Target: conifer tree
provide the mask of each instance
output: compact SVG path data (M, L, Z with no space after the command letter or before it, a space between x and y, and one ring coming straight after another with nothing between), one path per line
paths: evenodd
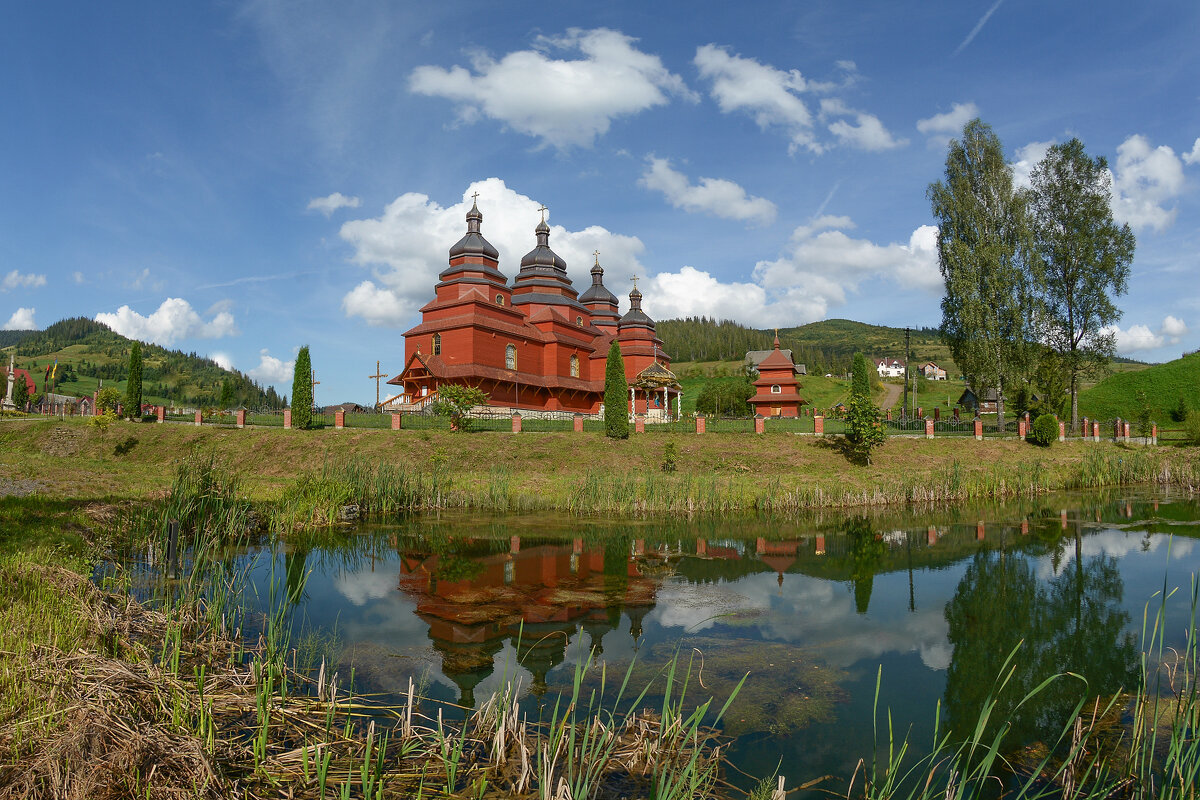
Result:
M141 415L142 393L142 350L139 342L133 341L130 351L127 384L124 401L125 409L125 416L130 419L140 419Z
M29 399L28 385L24 376L19 375L15 375L12 398L14 406L20 411L24 411Z
M628 386L626 381L624 365L618 342L614 339L609 351L606 364L604 404L605 408L605 433L609 438L627 439L629 435L628 404Z
M292 424L295 429L309 429L312 425L313 388L312 383L312 372L309 348L306 344L298 352L295 364L292 391Z
M870 378L867 361L863 353L859 352L854 355L853 366L852 395L862 397L869 398L871 393L870 386Z

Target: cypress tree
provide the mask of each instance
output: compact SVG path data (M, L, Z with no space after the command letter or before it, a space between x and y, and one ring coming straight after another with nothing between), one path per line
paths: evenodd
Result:
M309 429L312 425L312 407L313 403L312 380L312 371L309 350L307 345L300 348L295 362L292 392L292 424L295 429Z
M870 398L870 379L867 361L863 353L857 352L854 357L852 371L853 376L852 383L852 395L866 398Z
M605 433L609 438L627 439L629 435L628 404L628 386L626 381L624 364L618 343L615 339L609 350L606 365L604 402L605 408Z
M141 415L142 393L142 350L139 342L133 341L130 351L127 385L124 401L125 409L125 416L131 419L140 419Z
M24 377L20 375L15 375L12 398L14 406L19 410L24 411L29 399L28 385Z

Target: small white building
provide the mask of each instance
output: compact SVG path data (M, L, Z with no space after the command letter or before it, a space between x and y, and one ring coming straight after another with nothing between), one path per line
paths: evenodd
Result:
M896 359L875 359L877 372L880 378L892 378L905 376L905 364Z

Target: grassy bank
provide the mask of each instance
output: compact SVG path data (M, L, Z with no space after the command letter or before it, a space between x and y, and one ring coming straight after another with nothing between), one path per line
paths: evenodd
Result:
M365 511L437 508L471 508L485 510L558 510L584 514L622 512L749 512L914 502L943 502L1039 494L1056 490L1147 483L1192 488L1200 486L1200 448L1146 448L1073 441L1043 449L1014 440L893 438L874 453L869 467L848 463L838 437L817 438L781 434L642 434L620 442L597 434L342 430L311 432L121 423L102 431L77 422L5 423L0 428L0 467L9 478L35 488L41 496L85 502L97 499L147 499L167 491L177 462L190 455L211 454L230 469L250 501L270 503L300 523L305 514L326 520L343 505L356 503Z

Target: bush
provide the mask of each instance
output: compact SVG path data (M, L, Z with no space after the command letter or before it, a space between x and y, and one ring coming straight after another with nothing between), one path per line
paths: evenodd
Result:
M118 405L121 401L121 393L115 388L110 386L99 390L96 397L96 406L99 411L104 412L113 412L115 419L115 411Z
M870 454L872 449L882 444L886 439L879 410L867 396L852 395L846 408L846 428L845 437L850 446L851 454L855 460L870 465Z
M91 427L97 428L101 430L106 430L110 424L116 422L117 418L115 414L112 410L105 410L102 414L96 415L88 418L87 424Z
M747 400L755 395L757 389L748 379L732 380L727 378L708 381L697 396L696 405L696 412L701 414L724 415L738 417L751 416L755 412Z
M1189 412L1184 425L1185 442L1192 445L1200 446L1200 411L1193 410Z
M1187 421L1190 415L1191 410L1186 397L1181 395L1177 403L1170 411L1170 417L1172 421L1179 423L1183 423Z
M470 429L471 420L468 414L474 406L487 405L489 398L487 394L478 388L455 384L438 386L438 401L434 409L436 414L449 417L452 429L463 431Z
M1033 423L1027 436L1027 440L1034 444L1044 447L1048 447L1058 439L1059 427L1058 419L1054 415L1044 414L1037 417Z
M676 443L672 441L667 443L664 449L663 458L660 468L663 473L673 473L677 470L678 454L678 449Z

